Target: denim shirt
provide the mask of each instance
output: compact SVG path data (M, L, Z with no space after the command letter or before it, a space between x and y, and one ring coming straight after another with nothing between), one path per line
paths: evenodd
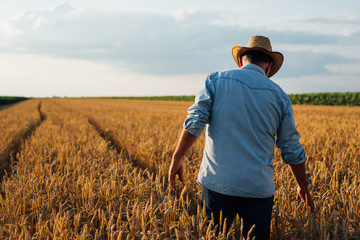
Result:
M215 72L208 75L203 87L198 93L194 103L188 110L188 115L184 123L184 128L197 137L201 135L206 125L206 143L197 182L211 190L227 195L244 197L263 198L272 196L275 192L273 163L275 139L276 137L276 146L281 149L281 155L284 162L288 164L298 164L304 162L306 158L302 145L299 141L300 136L295 127L293 112L289 97L279 86L266 77L264 70L259 66L252 64L248 64L239 69Z

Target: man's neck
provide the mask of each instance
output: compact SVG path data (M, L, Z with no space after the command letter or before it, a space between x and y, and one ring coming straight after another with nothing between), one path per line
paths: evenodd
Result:
M269 65L268 63L264 63L256 64L250 62L246 60L244 61L243 62L243 66L244 66L248 64L252 64L256 65L260 67L264 70L265 74L266 74L267 69Z

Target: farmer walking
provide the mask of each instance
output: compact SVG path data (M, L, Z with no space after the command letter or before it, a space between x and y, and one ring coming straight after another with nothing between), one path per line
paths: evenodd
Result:
M206 214L209 219L213 213L215 224L219 224L220 210L223 214L223 218L227 218L227 222L231 223L237 213L244 221L244 229L245 233L255 224L253 235L258 239L269 239L271 218L275 190L274 179L274 167L272 162L274 155L274 144L281 149L281 155L284 162L288 164L298 185L297 192L297 199L302 198L313 213L314 204L308 190L305 172L305 162L306 158L303 147L299 141L300 136L295 127L293 112L289 97L279 86L269 79L279 70L283 62L283 55L279 52L273 52L270 41L267 37L259 36L252 36L246 47L236 46L232 48L233 57L240 69L213 72L208 75L203 87L198 93L194 103L188 110L188 114L176 149L173 155L168 177L171 188L175 190L176 174L180 181L184 180L184 170L183 157L196 140L202 133L206 124L206 144L197 182L202 185L202 203L205 203Z

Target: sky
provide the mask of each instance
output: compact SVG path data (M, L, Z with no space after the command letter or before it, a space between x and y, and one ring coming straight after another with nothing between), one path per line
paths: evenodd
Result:
M339 0L298 1L288 0L256 1L226 0L222 1L194 0L171 1L167 0L102 0L70 0L66 1L50 0L12 0L2 4L0 11L0 96L54 97L113 96L194 95L202 86L207 75L214 71L238 68L231 54L232 46L245 46L252 35L262 35L270 38L273 50L284 54L284 62L282 68L271 79L283 88L286 93L339 92L360 92L360 4L358 0Z

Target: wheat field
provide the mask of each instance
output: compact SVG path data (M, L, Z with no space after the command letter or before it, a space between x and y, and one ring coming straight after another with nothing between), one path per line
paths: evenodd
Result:
M191 102L84 99L31 99L0 110L0 164L2 172L0 203L0 239L241 239L241 219L237 218L228 231L222 226L214 226L211 220L206 219L199 206L201 187L195 182L201 161L204 143L204 134L198 140L185 157L186 174L184 183L180 184L176 192L170 191L167 181L167 172L186 114ZM358 200L360 193L360 107L339 107L294 105L295 121L308 159L306 165L309 185L317 211L312 215L301 202L295 200L296 184L287 165L283 163L277 149L274 157L276 193L271 226L271 239L360 239L360 204ZM244 236L250 240L254 236ZM220 229L218 236L215 229Z

